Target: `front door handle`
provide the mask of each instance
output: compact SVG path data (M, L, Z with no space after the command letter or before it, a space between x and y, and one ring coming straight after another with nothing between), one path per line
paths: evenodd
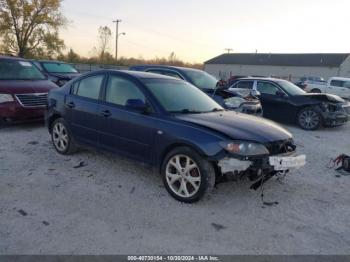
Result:
M67 103L66 107L67 105L67 107L73 109L71 108L75 108L75 106L74 102L71 102Z
M102 115L105 117L110 117L112 115L110 111L108 110L104 110L101 112L101 116Z

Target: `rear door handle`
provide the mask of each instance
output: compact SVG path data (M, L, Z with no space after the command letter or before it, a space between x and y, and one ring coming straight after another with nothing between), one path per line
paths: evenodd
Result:
M71 102L67 103L66 107L67 105L67 107L73 109L71 108L75 108L75 106L74 102Z
M102 115L105 117L110 117L112 115L110 111L109 110L105 110L101 112L101 116Z

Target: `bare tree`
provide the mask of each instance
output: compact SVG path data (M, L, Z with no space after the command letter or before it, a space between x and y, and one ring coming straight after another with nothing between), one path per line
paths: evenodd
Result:
M98 30L98 46L94 48L94 51L99 58L102 63L104 62L107 57L109 57L109 53L108 52L110 47L110 43L112 39L112 33L111 29L107 26L100 26Z

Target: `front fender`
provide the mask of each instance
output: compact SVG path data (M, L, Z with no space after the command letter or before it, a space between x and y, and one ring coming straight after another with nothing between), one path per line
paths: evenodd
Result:
M224 149L219 145L220 142L226 140L225 136L197 126L187 123L183 123L175 121L167 121L165 120L160 122L159 129L156 136L155 143L156 146L155 151L155 157L154 161L156 166L160 166L161 165L166 154L176 147L182 146L186 146L190 147L198 152L199 154L208 159L213 159L219 154L223 153Z

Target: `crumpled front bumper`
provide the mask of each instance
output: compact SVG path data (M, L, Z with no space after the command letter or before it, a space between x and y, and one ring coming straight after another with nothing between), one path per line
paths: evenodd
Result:
M324 111L322 112L322 116L324 121L324 125L327 126L338 126L346 124L350 119L350 103L344 103L344 104L340 106L339 105L337 110L333 112L328 111Z
M238 172L243 172L249 169L256 169L274 171L285 171L291 169L297 169L305 166L306 162L306 155L298 155L292 154L294 155L287 155L271 156L253 160L241 160L233 158L225 158L219 161L218 165L221 169L221 173Z
M275 175L279 173L288 173L289 171L301 168L306 164L306 155L297 155L294 153L291 154L285 154L273 156L269 156L258 159L246 160L241 160L234 158L227 157L219 161L218 160L218 165L221 170L222 174L231 173L239 174L244 173L249 174L251 180L257 180L259 181L252 185L252 189L256 189L263 183Z
M325 113L323 114L324 124L326 126L338 126L346 124L349 120L350 119L350 115L340 112L336 112L338 113Z

